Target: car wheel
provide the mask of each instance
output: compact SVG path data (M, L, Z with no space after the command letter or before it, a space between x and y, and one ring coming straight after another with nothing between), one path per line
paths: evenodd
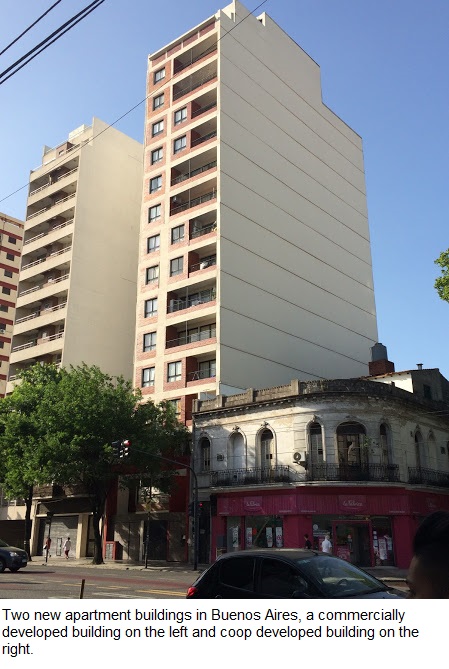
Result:
M0 573L2 573L4 572L6 568L6 564L4 560L1 557L0 559Z
M20 567L11 567L9 568L10 572L14 573L19 571Z

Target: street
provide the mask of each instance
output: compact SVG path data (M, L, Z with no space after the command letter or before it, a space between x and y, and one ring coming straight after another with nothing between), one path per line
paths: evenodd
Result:
M183 569L161 571L152 569L146 570L142 567L135 567L128 570L124 567L119 569L105 567L61 566L43 565L36 562L28 565L25 569L15 573L6 571L0 575L0 599L80 599L81 582L85 578L84 599L141 598L157 599L176 598L184 598L188 587L193 583L197 576L198 572L189 571L188 565Z

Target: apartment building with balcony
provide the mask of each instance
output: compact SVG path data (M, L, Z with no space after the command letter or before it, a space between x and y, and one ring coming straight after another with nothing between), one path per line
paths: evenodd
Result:
M419 370L422 378L434 391L433 399L422 392L422 386L415 375L415 386L404 389L382 378L292 381L288 384L194 402L194 462L203 508L200 539L202 559L213 559L222 552L259 547L303 547L306 532L318 550L326 534L330 535L335 555L361 566L394 566L408 568L412 555L412 540L418 525L425 516L438 509L449 509L449 382L436 370ZM397 372L397 378L410 377L411 372Z
M95 117L91 126L81 126L69 134L67 140L54 148L45 147L41 166L31 171L12 347L8 391L12 388L18 372L36 362L51 362L64 365L95 364L108 374L132 377L138 234L142 172L142 145L111 127Z
M0 397L5 397L9 365L18 286L20 262L23 241L24 225L22 221L0 212L0 316Z
M145 131L143 204L141 214L134 381L146 397L156 401L172 400L181 419L190 425L193 399L229 394L245 388L287 383L295 375L303 379L357 377L368 373L369 348L377 341L377 332L361 138L322 102L319 66L267 15L251 16L239 2L234 2L149 56Z

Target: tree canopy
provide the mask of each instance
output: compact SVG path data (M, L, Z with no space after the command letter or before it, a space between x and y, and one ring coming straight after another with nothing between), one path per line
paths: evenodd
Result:
M440 298L445 301L449 303L449 248L447 250L441 253L439 257L435 260L435 264L439 265L442 271L441 276L437 278L434 285Z
M52 481L60 485L79 484L85 492L91 504L95 542L94 563L102 563L102 548L100 523L105 511L106 500L119 475L123 480L135 478L141 471L156 477L161 473L161 462L151 455L179 454L185 446L187 431L177 420L172 408L167 402L156 405L150 401L143 402L139 391L134 389L131 383L120 377L112 377L102 372L98 367L83 365L66 370L37 365L22 375L22 382L4 402L0 418L3 433L0 438L0 454L4 459L3 479L6 490L16 495L28 486ZM113 456L112 442L123 439L131 440L130 457L120 463Z

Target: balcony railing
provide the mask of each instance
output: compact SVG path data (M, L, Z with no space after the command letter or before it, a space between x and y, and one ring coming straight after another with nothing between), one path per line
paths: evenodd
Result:
M64 253L71 250L72 248L71 246L67 246L44 257L32 262L22 266L21 270L24 270L40 264L47 261L48 260Z
M74 219L70 219L70 220L64 222L45 232L39 234L31 238L26 240L24 243L24 245L28 244L46 236L51 233L64 227L72 223Z
M189 269L189 274L215 266L216 266L217 263L216 256L209 258L203 260L196 264L190 266Z
M67 305L67 302L63 302L52 307L35 312L25 317L20 318L15 321L15 324L17 324L31 320L50 313L59 310L63 308Z
M174 101L186 95L207 83L217 77L217 72L215 71L209 75L192 83L188 86L173 93L173 101Z
M399 471L399 466L392 464L343 465L328 463L319 463L317 464L312 464L306 475L307 480L316 481L352 481L356 482L363 481L375 481L400 482Z
M409 467L408 470L409 477L408 482L411 484L420 484L439 487L449 487L449 472L443 472L436 470L417 467Z
M166 348L170 348L188 344L202 341L206 341L212 338L216 338L216 326L211 327L209 331L205 331L198 327L194 332L190 328L188 333L184 333L175 339L169 340L166 343Z
M53 180L34 190L29 193L29 197L45 189L61 180L70 175L76 172L77 172L78 168L74 168L74 169L59 176L53 179Z
M64 332L59 332L61 333L54 334L47 337L43 337L38 343L37 339L33 340L22 345L16 346L12 348L12 352L16 352L22 350L23 350L53 341L61 338L64 336Z
M182 174L173 178L171 181L171 185L175 185L191 178L209 170L217 166L217 161L213 161L199 168L195 169L190 172Z
M214 102L199 108L194 111L193 110L191 115L192 119L216 107L217 106L217 102L215 100Z
M170 214L173 215L194 207L209 201L217 197L217 189L212 189L214 190L201 196L188 200L188 201L176 206L171 209Z
M26 218L26 220L29 220L43 213L60 204L69 200L70 199L75 197L76 193L74 193L67 196L40 210L39 211L29 215Z
M216 231L217 227L217 224L215 220L214 222L208 225L206 225L200 228L195 229L194 228L190 234L190 239L194 239L210 233Z
M292 470L287 466L280 465L269 468L256 468L238 469L219 471L210 471L210 487L217 487L255 485L260 485L292 482L295 478Z
M45 288L52 285L60 282L68 278L69 274L68 273L64 275L56 278L56 279L46 282L48 283L38 285L20 292L18 296L23 296L30 293L34 292L40 289Z
M183 64L175 60L174 67L174 75L178 73L191 66L200 60L216 52L217 52L217 48L216 44L211 47L201 52L195 57L191 59L188 63Z
M199 369L188 373L187 376L187 381L195 381L204 379L215 378L216 374L215 370L211 369Z
M191 141L191 147L194 147L211 139L217 136L217 131L215 130L206 134Z
M172 313L181 310L207 303L216 299L216 292L213 288L212 290L203 291L199 294L181 299L177 299L170 300L170 303L168 307L168 313Z

